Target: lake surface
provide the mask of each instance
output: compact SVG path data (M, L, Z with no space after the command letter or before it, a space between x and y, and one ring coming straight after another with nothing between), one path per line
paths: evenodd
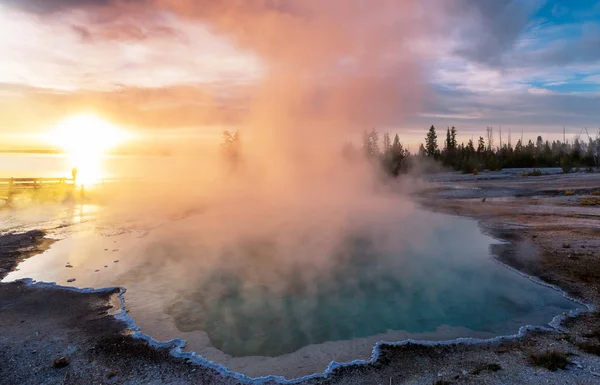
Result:
M72 168L76 166L66 154L40 154L18 153L0 153L0 178L18 177L70 178ZM98 159L99 165L104 178L129 177L135 177L140 176L140 171L139 164L142 157L145 161L154 162L159 165L161 157L147 157L112 155L106 155Z
M489 246L497 241L482 233L475 221L418 209L405 213L398 221L398 227L389 230L389 235L398 234L398 248L379 247L377 241L358 233L348 234L338 246L321 259L310 258L310 263L281 254L274 239L244 239L216 252L204 246L201 234L194 240L160 236L172 223L157 223L142 229L123 229L107 227L98 234L70 234L47 251L24 262L5 281L27 278L70 286L99 288L118 285L126 287L126 307L142 331L159 340L181 337L187 340L189 349L214 362L250 376L281 375L291 378L323 371L332 360L340 362L369 358L376 341L401 341L406 339L445 340L466 337L486 338L517 333L522 325L546 325L555 316L579 307L556 290L540 285L494 261ZM178 228L191 228L195 222L192 216L177 220ZM402 237L402 226L411 227L419 236Z

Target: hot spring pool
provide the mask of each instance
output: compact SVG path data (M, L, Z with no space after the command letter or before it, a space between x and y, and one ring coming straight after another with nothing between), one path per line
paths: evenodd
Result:
M5 281L27 278L81 288L117 286L126 287L125 301L131 317L143 332L159 340L182 338L188 342L187 349L230 369L253 377L274 374L292 378L323 371L332 360L341 362L369 358L376 341L399 341L407 339L444 340L466 337L488 338L493 336L515 334L522 325L546 325L557 315L581 307L555 290L541 285L497 263L490 254L490 245L497 241L481 232L476 222L468 219L415 209L397 224L411 231L389 229L382 237L357 233L349 234L335 247L320 244L307 236L277 239L259 238L239 240L219 249L208 246L210 239L164 236L165 228L173 226L189 230L193 219L187 218L150 229L122 231L102 231L92 234L74 234L56 243L46 252L25 261ZM300 250L324 250L324 257L311 253L305 257L296 254ZM282 255L281 250L290 250L293 257Z

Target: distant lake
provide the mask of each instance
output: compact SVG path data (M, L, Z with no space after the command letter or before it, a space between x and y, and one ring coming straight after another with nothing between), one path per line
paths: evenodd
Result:
M0 178L19 177L41 177L52 178L71 177L71 171L75 165L71 161L67 154L47 154L25 153L0 153ZM130 177L138 177L143 176L139 165L143 164L145 169L151 168L156 171L158 168L167 166L167 158L159 156L113 155L105 155L100 160L100 166L103 178Z

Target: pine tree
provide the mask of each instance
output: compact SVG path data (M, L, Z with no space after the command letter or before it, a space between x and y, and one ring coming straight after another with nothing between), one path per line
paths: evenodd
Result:
M432 125L430 128L428 133L426 137L426 143L425 147L427 156L432 156L432 157L436 156L438 151L437 136L434 126Z
M451 147L452 149L456 149L457 147L457 142L456 138L457 132L456 128L453 126L450 131L451 141Z
M390 150L391 146L391 142L390 137L388 132L386 132L385 134L384 132L383 143L383 152L384 154L388 152Z
M394 138L393 145L392 143L391 150L394 155L400 155L404 156L406 155L402 145L399 137L397 133Z
M363 149L367 157L372 158L380 156L379 141L379 136L378 132L373 129L372 128L371 132L364 132L363 137Z
M479 140L478 141L477 155L480 156L481 156L484 154L485 150L485 143L484 138L480 136Z
M471 139L469 139L467 146L467 151L471 154L475 154L475 150L473 140Z

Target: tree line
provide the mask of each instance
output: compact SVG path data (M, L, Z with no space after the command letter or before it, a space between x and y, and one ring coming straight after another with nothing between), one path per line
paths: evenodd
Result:
M535 143L531 140L526 143L520 138L513 148L511 141L495 146L493 129L489 126L486 131L486 138L480 136L476 146L472 139L459 145L456 140L457 131L455 127L447 128L445 140L441 151L438 147L435 127L431 126L425 138L425 145L421 145L419 149L419 155L433 158L452 168L468 173L478 170L499 170L503 168L527 168L560 167L566 172L570 172L576 168L585 168L589 170L599 167L600 138L590 138L586 141L577 136L572 142L555 140L551 142L538 136Z
M495 146L493 129L489 126L486 131L486 138L479 136L476 145L472 139L459 144L457 140L457 131L455 127L447 127L446 136L440 149L438 142L438 134L433 124L427 132L424 143L421 143L416 154L412 154L402 143L398 134L392 139L388 132L383 133L382 140L379 133L375 129L363 132L362 147L358 148L348 141L344 146L341 153L349 160L365 157L371 162L380 166L388 174L396 176L409 170L422 159L430 159L464 173L475 173L485 169L495 171L504 168L528 168L561 167L565 173L582 167L591 172L594 167L600 168L600 137L590 138L586 141L577 136L572 142L555 140L551 142L538 136L535 143L531 140L526 143L520 138L514 147L510 141ZM232 133L224 131L222 149L225 156L233 167L239 162L240 141L238 132Z
M502 143L498 146L494 145L493 129L489 126L486 131L486 138L480 136L476 143L471 139L466 143L457 143L457 127L447 127L446 136L440 149L438 142L438 135L433 124L427 132L424 143L421 143L416 154L412 154L402 146L397 134L391 146L388 133L384 133L383 148L379 148L379 134L374 130L363 133L363 150L366 156L371 159L378 159L384 169L394 176L407 169L420 158L428 158L459 171L466 173L475 173L485 169L493 171L500 170L504 168L528 168L561 167L565 173L580 168L584 168L589 171L600 167L600 137L590 138L586 141L576 137L572 142L555 140L551 142L538 136L535 143L531 140L526 143L520 138L514 147L510 141Z

